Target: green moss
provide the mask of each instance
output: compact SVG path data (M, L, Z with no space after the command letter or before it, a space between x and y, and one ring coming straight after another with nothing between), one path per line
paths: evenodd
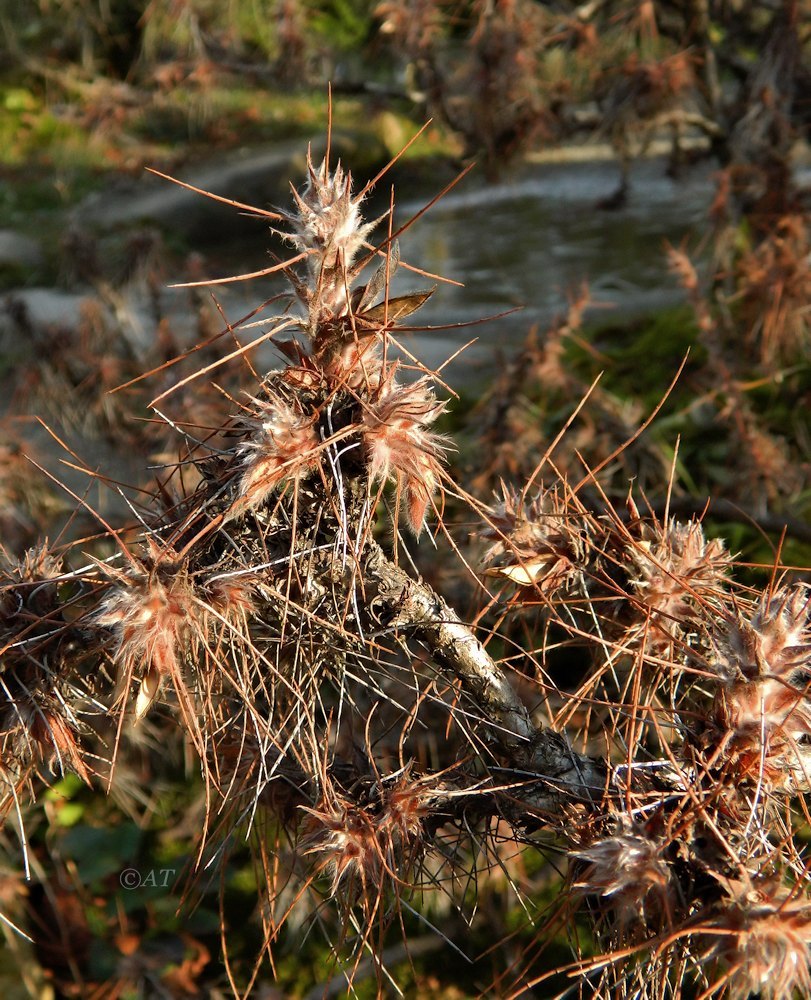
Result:
M700 343L693 313L687 306L659 310L655 313L630 321L587 327L582 338L589 346L570 339L567 351L568 363L589 382L600 370L604 371L602 386L620 396L638 400L647 410L655 407L673 380L682 359L688 357L684 371L671 396L671 405L690 396L689 386L690 376L699 371L706 358L706 352Z
M49 169L90 167L97 164L103 155L104 143L98 138L97 131L82 123L77 115L58 116L46 103L31 92L15 88L0 88L0 105L3 109L0 119L0 167L45 167Z

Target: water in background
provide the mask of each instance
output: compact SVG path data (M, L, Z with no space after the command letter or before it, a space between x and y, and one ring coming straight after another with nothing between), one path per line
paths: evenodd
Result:
M439 282L435 294L411 322L442 327L466 322L478 325L402 335L405 346L430 367L438 367L470 340L477 341L449 366L450 381L458 386L488 378L495 356L521 344L532 324L547 325L587 281L592 295L591 319L640 314L679 301L684 297L667 269L665 241L678 244L687 236L689 249L695 252L713 194L712 163L687 168L677 182L667 176L663 159L635 162L627 204L611 212L595 207L617 187L618 168L615 162L583 161L528 164L519 176L498 185L486 185L473 172L405 232L399 242L403 261L463 283L464 288ZM82 218L117 230L151 221L176 226L205 257L204 272L209 278L256 271L270 264L268 222L254 220L162 180L147 179L132 196L111 191L82 209ZM211 289L232 325L286 285L279 274ZM22 289L19 295L39 325L77 322L83 294L52 289ZM288 152L277 150L253 155L229 170L236 192L286 165ZM161 292L162 308L182 341L196 334L187 291L166 288ZM134 289L127 305L127 335L151 344L156 332L144 293ZM434 198L439 184L417 197L396 204L394 224L397 228ZM434 282L400 267L391 289L392 296L423 289ZM221 192L228 171L213 164L204 178L192 178L202 187ZM266 345L256 352L257 367L267 369L278 364L278 354ZM277 304L254 319L265 322L242 334L245 341L267 329ZM255 198L254 204L278 204L290 199L276 188ZM520 311L487 324L476 321L518 307ZM381 210L381 205L369 204L369 215ZM184 279L180 274L167 276L167 281ZM375 235L379 239L386 233L382 225ZM276 244L278 254L291 251Z
M421 323L437 325L474 320L521 305L521 312L482 326L412 336L419 355L429 364L438 363L475 335L479 342L468 354L468 366L491 362L493 353L521 343L532 323L545 324L566 308L567 297L588 281L593 304L591 318L643 313L684 299L668 269L664 245L688 239L688 246L696 250L700 232L706 232L706 217L713 194L710 164L690 168L677 182L667 177L663 161L651 160L635 164L627 205L617 210L599 210L597 202L611 193L618 175L614 164L589 162L535 166L518 180L500 186L453 190L402 236L402 258L432 272L464 281L464 288L442 284L418 315ZM426 284L425 280L400 269L393 287L394 295ZM396 225L422 206L419 202L397 205Z

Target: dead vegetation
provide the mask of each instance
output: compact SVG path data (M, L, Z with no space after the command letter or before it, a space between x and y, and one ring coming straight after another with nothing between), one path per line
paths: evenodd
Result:
M488 899L504 903L488 975L475 989L500 996L545 995L549 976L565 977L582 996L747 995L784 996L808 991L811 908L803 839L811 731L809 590L804 576L774 560L756 579L696 517L676 517L677 480L612 394L583 382L563 364L564 341L577 335L584 297L542 343L536 337L477 412L489 459L473 495L449 472L450 439L435 428L450 395L436 373L392 358L399 327L431 293L389 298L389 281L401 261L393 216L363 220L365 194L327 151L283 212L252 210L284 233L293 254L264 270L287 278L290 294L256 336L250 323L228 328L240 376L219 393L220 413L160 421L169 401L192 399L222 366L210 361L171 382L164 361L139 384L161 381L146 439L178 454L121 528L76 494L76 506L97 519L93 537L44 544L3 561L1 606L0 721L5 814L19 831L19 862L28 873L39 861L25 832L48 785L67 772L122 797L137 816L145 807L127 760L182 756L202 791L191 812L188 899L244 840L254 851L256 882L249 915L259 930L254 954L230 956L224 894L219 982L241 996L271 979L281 959L310 934L321 934L347 984L374 976L381 996L398 990L392 954L406 963L415 925L448 948L471 950L461 931ZM146 939L119 926L117 963L108 980L119 994L158 982L173 997L199 989L212 951L196 938L172 974L155 972ZM703 299L687 257L674 255L725 394L741 392L716 310ZM558 437L544 441L519 397L531 383L570 410ZM67 995L107 988L81 956L51 972ZM572 964L544 964L544 949L566 927L575 952ZM251 350L271 338L283 361L264 375L252 371ZM632 468L665 495L661 508L627 491ZM777 319L751 333L771 358ZM440 592L449 580L467 604L457 611ZM130 382L140 374L121 362L108 378ZM460 511L471 540L454 541L453 519ZM68 906L53 899L56 925L69 923ZM116 410L95 416L112 434Z

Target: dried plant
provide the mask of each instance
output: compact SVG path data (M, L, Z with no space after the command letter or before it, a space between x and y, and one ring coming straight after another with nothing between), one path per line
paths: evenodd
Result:
M806 354L809 342L808 297L811 290L811 245L809 241L806 215L798 213L778 219L767 236L737 263L737 282L740 288L741 306L749 345L766 371L778 364L791 364Z
M677 170L680 151L679 144L685 125L690 119L699 117L694 103L695 79L693 62L688 52L676 52L666 57L646 60L634 51L621 65L608 67L596 82L596 92L603 118L601 126L616 151L621 167L620 187L607 207L616 207L624 198L627 191L631 161L646 152L657 130L668 126L672 134L671 170Z
M685 250L669 249L670 266L685 290L694 313L700 343L708 354L699 386L702 400L712 400L718 424L724 427L739 458L736 468L715 488L719 494L728 489L758 513L794 504L805 489L808 465L807 450L802 440L793 441L768 423L750 393L764 384L781 384L784 377L777 363L799 362L804 328L802 311L792 299L799 287L796 283L790 289L783 283L790 275L773 273L774 284L767 287L761 272L752 273L754 259L761 253L768 256L774 244L768 236L757 251L726 259L733 272L729 290L712 293L703 287ZM792 276L802 282L804 265L797 262ZM778 316L784 321L779 337L772 326ZM724 228L719 232L718 243L723 246L729 231ZM785 396L787 403L795 394L794 388ZM768 323L771 339L765 339ZM801 405L801 397L795 399L795 405Z
M430 293L389 298L389 280L399 260L392 223L377 244L350 175L326 155L285 212L258 212L285 232L293 255L268 269L289 279L290 301L262 332L229 353L236 361L270 338L283 359L278 369L224 394L219 420L199 436L175 419L164 432L180 435L183 459L162 473L151 499L137 506L137 527L113 528L98 514L103 533L73 547L44 545L5 563L0 584L0 713L4 807L25 821L24 801L67 770L115 790L145 733L166 741L175 726L204 786L192 818L199 838L189 886L222 867L242 836L254 849L261 937L255 966L231 954L223 932L224 963L235 995L249 993L266 955L274 962L285 941L320 928L349 987L363 974L375 975L381 996L393 979L388 949L399 935L406 960L415 921L452 941L492 895L514 893L527 924L489 941L494 966L483 992L518 996L550 975L539 960L551 931L588 919L597 945L557 973L581 976L588 995L652 997L694 992L779 995L809 987L808 878L801 837L810 720L808 587L774 572L765 588L739 580L734 559L700 521L613 502L610 467L634 433L607 444L594 468L581 457L579 480L560 473L549 446L487 507L455 482L445 463L452 442L434 427L448 405L437 374L392 359L397 328ZM165 399L186 399L218 361L167 384L163 362L155 414ZM544 349L531 344L532 377L547 382L561 361L554 334ZM570 858L562 905L544 909L554 869L543 858ZM119 983L141 982L150 965L144 948L133 946L119 969ZM416 569L419 560L426 571L478 610L464 619ZM474 538L469 552L453 541L448 507L461 506ZM469 568L467 590L429 558L432 539L444 560ZM209 963L210 951L196 945L185 972ZM399 532L401 509L412 536Z
M415 86L419 87L430 113L438 115L463 139L463 156L481 156L487 174L493 178L507 164L536 142L550 137L555 129L555 114L552 109L553 89L542 79L541 56L546 44L550 17L542 9L523 0L499 0L473 3L468 10L434 1L407 5L398 0L385 0L375 9L383 34L391 37L399 53L404 52L412 62ZM465 37L463 47L454 39L464 31Z

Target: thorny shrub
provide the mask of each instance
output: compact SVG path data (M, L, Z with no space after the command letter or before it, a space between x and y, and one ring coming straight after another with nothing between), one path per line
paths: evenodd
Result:
M191 880L220 864L241 837L257 851L258 895L252 915L261 926L255 969L228 963L228 935L223 931L224 967L235 995L245 995L306 928L324 933L347 982L373 974L381 994L394 988L390 942L401 934L406 958L414 923L437 933L429 914L441 912L455 948L470 948L460 935L493 885L516 896L526 926L493 946L504 960L477 989L507 997L545 989L544 950L561 927L573 927L574 961L557 969L582 996L661 997L689 989L701 994L784 996L810 989L811 891L803 849L804 795L811 786L811 590L777 564L762 590L740 575L723 542L707 538L700 520L609 501L593 468L575 482L540 451L524 481L502 482L491 506L464 491L445 465L452 442L433 427L448 403L438 374L392 358L398 327L431 293L389 297L389 282L400 261L393 218L363 221L364 195L327 151L285 212L252 211L279 226L294 255L265 270L286 276L292 300L260 336L231 353L238 357L272 337L284 363L225 400L231 412L209 426L168 425L182 440L182 460L160 475L153 497L137 508L139 526L114 529L71 546L45 543L2 565L0 699L4 809L24 824L44 786L68 771L113 789L151 719L173 719L206 785ZM460 617L414 567L432 541L468 570L465 599L480 606L467 620ZM125 935L113 977L117 991L144 987L145 945ZM544 886L559 871L560 905L545 907L531 874L541 863ZM452 539L450 508L474 527L465 551ZM552 335L536 374L548 380L559 360ZM153 403L194 386L213 365L164 389ZM63 984L91 980L74 963ZM191 963L199 973L210 957L204 948ZM576 943L590 925L594 944Z

